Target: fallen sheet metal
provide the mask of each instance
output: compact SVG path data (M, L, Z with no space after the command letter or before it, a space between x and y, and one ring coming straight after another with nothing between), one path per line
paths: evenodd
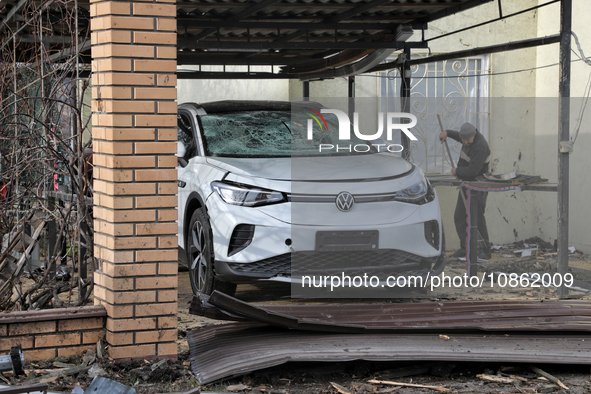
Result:
M208 311L208 316L213 316L212 305L221 310L216 314L225 320L249 320L285 328L323 332L346 333L417 331L434 331L451 330L472 331L476 330L489 331L563 331L591 332L591 303L584 300L516 300L494 301L456 301L423 303L292 305L285 306L277 305L256 306L215 291L209 298L193 299L192 313L198 312L197 303Z
M119 383L107 378L96 376L93 380L88 388L84 393L87 394L136 394L136 390L123 384Z
M277 365L290 361L409 361L413 360L440 361L518 362L540 362L574 364L586 364L591 362L591 304L586 300L525 300L465 301L375 304L274 305L256 306L215 291L210 297L194 298L191 309L192 313L246 321L209 327L193 331L188 334L193 372L202 384L230 376Z
M190 347L192 371L202 385L224 378L282 364L291 361L338 362L358 360L379 361L415 361L419 360L440 361L517 362L575 364L591 364L591 337L587 335L532 335L448 334L442 338L439 334L336 334L290 330L250 323L231 323L212 326L189 332L188 337Z

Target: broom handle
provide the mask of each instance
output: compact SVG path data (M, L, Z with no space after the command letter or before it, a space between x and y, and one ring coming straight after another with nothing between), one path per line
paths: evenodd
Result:
M447 138L444 142L449 156L450 162L453 167L456 167L456 163L455 165L447 140ZM439 114L437 114L437 116L442 133L443 132L445 131L443 125L442 121Z

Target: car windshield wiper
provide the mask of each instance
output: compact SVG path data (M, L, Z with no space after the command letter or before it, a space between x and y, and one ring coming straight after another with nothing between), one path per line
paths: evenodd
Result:
M293 134L290 128L286 123L285 121L281 120L282 124L283 123L290 133L290 134L294 135Z

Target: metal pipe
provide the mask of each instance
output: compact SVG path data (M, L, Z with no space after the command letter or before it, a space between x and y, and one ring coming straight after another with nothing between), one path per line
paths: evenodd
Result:
M495 45L453 52L416 59L412 59L407 62L409 66L417 65L446 60L482 55L533 47L551 44L560 42L561 34L557 34L545 37L530 39ZM391 62L379 65L366 72L372 72L386 70L398 67L400 66L397 62Z
M469 278L478 275L478 253L477 249L479 230L478 231L479 219L479 199L478 192L470 189L466 189L469 196L469 200L468 204L464 198L464 203L467 204L467 208L469 216L469 224L467 228L469 236L469 242L466 242L467 252L466 256L467 262L467 271ZM459 191L463 194L464 192L463 188Z
M355 111L355 76L349 76L348 79L348 103L349 119L354 119L352 117Z
M450 161L450 163L452 166L453 167L457 167L455 163L448 144L447 139L445 140L445 144ZM437 118L440 126L441 132L445 132L445 130L443 124L443 123L439 114L437 114Z
M569 121L570 111L571 54L572 7L572 0L562 0L560 11L561 18L560 41L559 70L559 130L558 141L559 145L558 158L558 210L557 215L558 219L557 230L558 262L557 270L560 275L564 276L568 269L568 238L569 216L569 149L561 149L564 142L568 143L570 139ZM569 293L564 285L558 290L561 297Z
M405 47L403 53L405 61L400 65L401 87L400 91L401 103L401 112L406 113L410 112L411 79L411 71L409 63L411 56L411 50L409 47ZM403 146L402 157L407 160L410 158L410 140L405 133L401 133L401 145Z

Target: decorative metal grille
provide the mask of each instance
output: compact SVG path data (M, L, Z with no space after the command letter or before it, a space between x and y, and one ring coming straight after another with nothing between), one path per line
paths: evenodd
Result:
M449 173L451 166L443 145L439 143L440 126L436 115L440 115L445 129L459 130L463 123L470 122L488 139L489 108L488 103L488 83L489 65L488 56L481 56L424 64L412 67L410 111L417 117L418 122L413 131L418 140L411 142L410 160L428 174L436 174ZM380 74L381 111L401 112L400 87L401 81L399 71L395 69ZM450 139L450 147L456 163L462 145ZM397 135L395 142L400 144L400 135Z

